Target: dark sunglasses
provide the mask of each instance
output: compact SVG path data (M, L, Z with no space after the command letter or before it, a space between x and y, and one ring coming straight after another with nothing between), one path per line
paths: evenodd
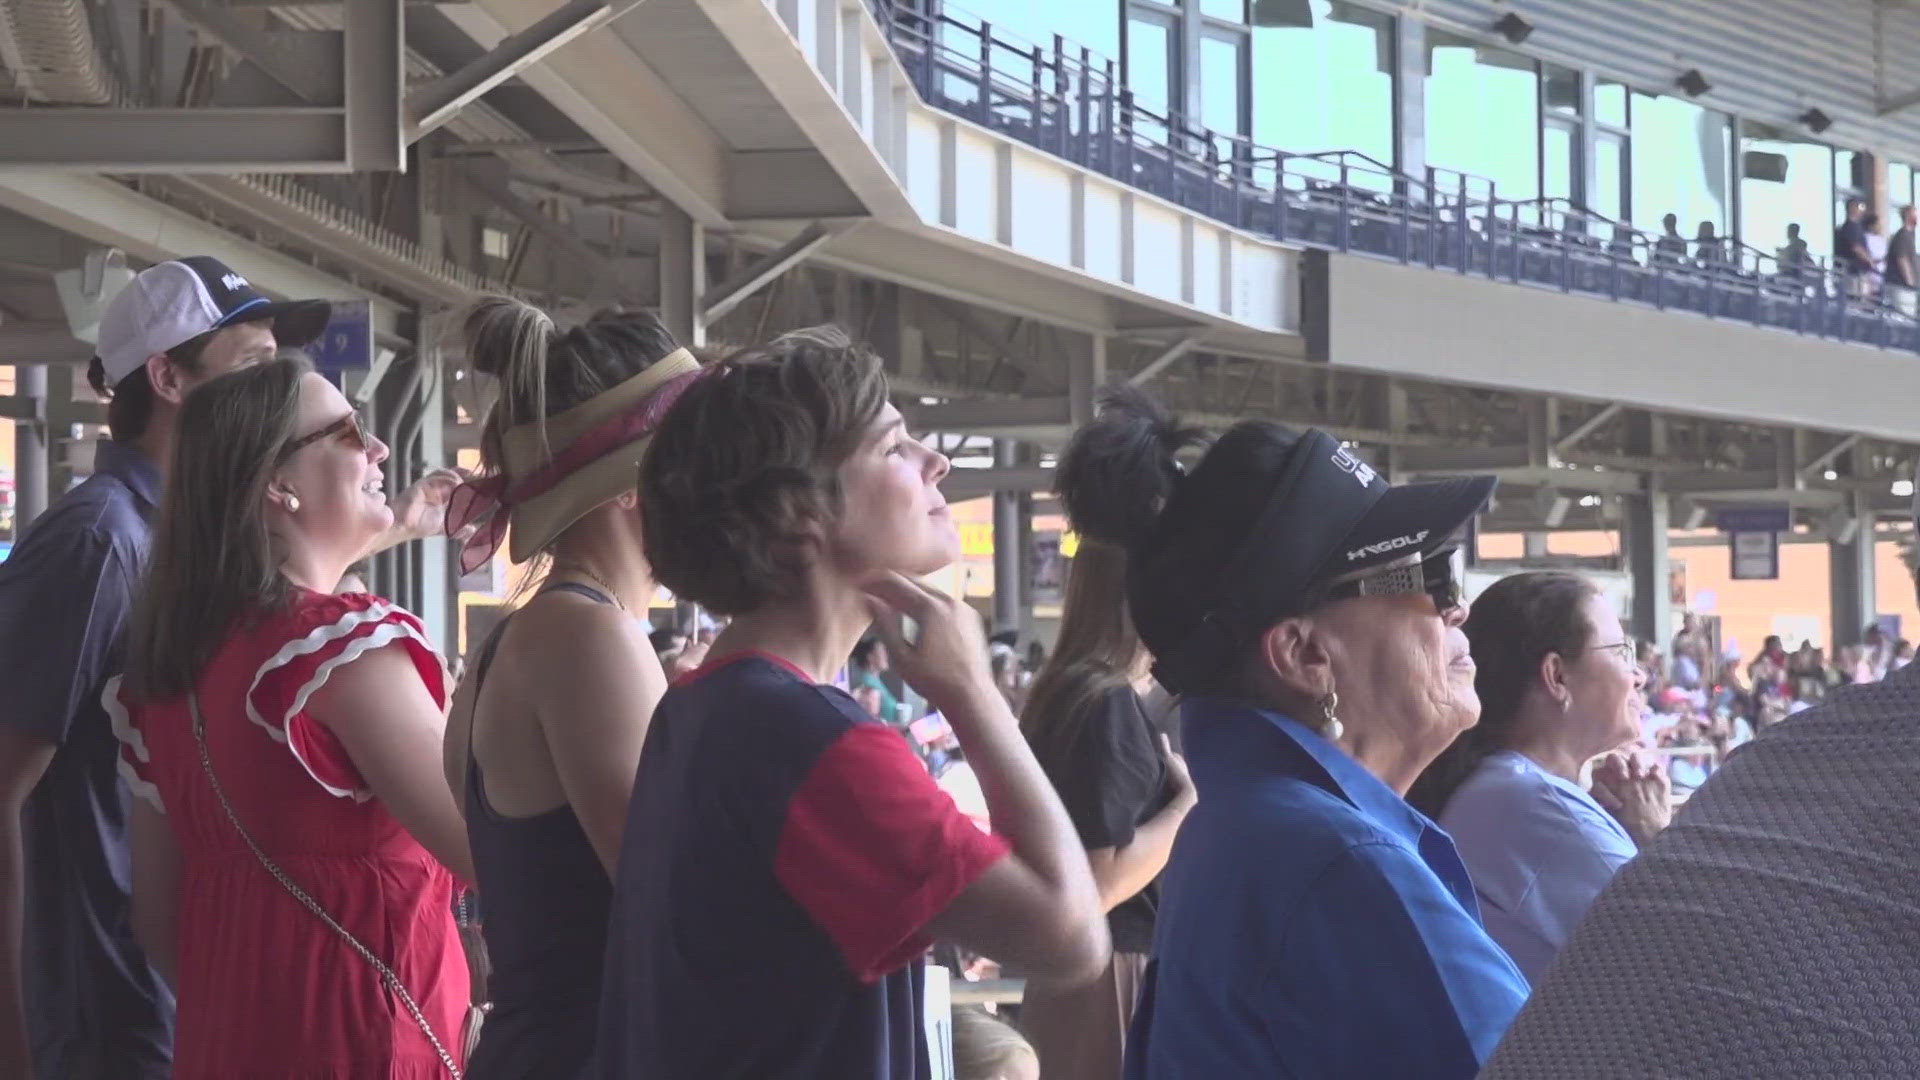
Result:
M313 443L336 436L339 441L363 452L370 446L370 439L357 412L351 412L320 429L289 442L280 453L279 460L283 463L300 450Z
M1433 600L1437 613L1443 614L1463 606L1463 568L1459 549L1437 552L1423 560L1382 567L1330 585L1322 595L1328 601L1374 596L1404 596L1425 594Z

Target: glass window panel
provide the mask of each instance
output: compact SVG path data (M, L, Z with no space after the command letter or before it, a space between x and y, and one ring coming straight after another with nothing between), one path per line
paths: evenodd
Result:
M1616 222L1625 221L1623 201L1625 194L1627 144L1623 136L1603 132L1596 135L1594 166L1591 185L1588 195L1588 206L1595 213Z
M1156 19L1136 18L1128 22L1128 39L1126 85L1132 92L1137 103L1158 112L1164 112L1170 99L1174 68L1172 52L1173 33L1172 27Z
M1542 197L1572 200L1574 193L1573 187L1574 163L1574 133L1570 128L1550 122L1544 129L1542 168Z
M1788 228L1796 226L1813 257L1830 258L1836 218L1831 149L1790 132L1772 129L1757 123L1746 123L1741 142L1741 235L1744 242L1768 252L1786 244Z
M1539 143L1539 92L1534 62L1525 56L1434 29L1428 33L1426 65L1426 123L1430 164L1494 182L1497 194L1504 199L1532 199L1538 195Z
M1716 235L1728 233L1730 224L1732 159L1729 118L1681 98L1635 93L1632 98L1631 205L1634 226L1656 236L1664 232L1663 217L1672 214L1681 235L1691 240L1702 222L1712 223Z
M1335 0L1290 0L1285 13L1256 8L1259 23L1252 31L1253 139L1261 145L1300 154L1339 149L1352 149L1390 168L1394 161L1393 17ZM1391 180L1382 173L1364 180L1352 178L1356 186L1387 187Z
M1241 91L1245 52L1242 41L1209 35L1202 38L1200 58L1201 95L1200 114L1203 125L1217 132L1238 134L1246 129Z
M1221 160L1233 160L1240 144L1234 137L1245 135L1247 128L1242 92L1246 47L1240 36L1224 37L1210 33L1201 39L1200 66L1201 83L1200 123L1216 135L1216 148Z
M1245 0L1200 0L1200 11L1207 16L1238 23L1246 20Z
M1833 156L1834 181L1836 197L1855 196L1864 197L1868 158L1866 154L1848 151L1836 151Z
M1593 118L1598 122L1618 127L1625 127L1629 124L1628 105L1628 88L1620 82L1601 76L1596 76L1593 97Z
M1580 111L1580 87L1579 74L1571 70L1547 64L1544 69L1543 92L1545 105L1548 110L1577 116Z
M1890 210L1897 212L1901 207L1912 204L1914 200L1914 171L1912 167L1898 162L1888 164L1886 183Z
M996 39L1018 39L1027 44L1042 46L1051 53L1054 35L1060 35L1074 54L1082 45L1105 57L1119 57L1119 20L1113 7L1076 3L1037 3L1032 0L968 0L947 9L948 16L968 27L983 22L991 25ZM973 32L943 25L942 35L949 47L965 50L977 47Z
M1166 117L1176 70L1173 52L1174 31L1172 25L1159 19L1134 15L1128 23L1126 88L1132 91L1136 105L1157 116ZM1135 128L1145 137L1158 141L1166 137L1166 128L1158 123L1136 121Z

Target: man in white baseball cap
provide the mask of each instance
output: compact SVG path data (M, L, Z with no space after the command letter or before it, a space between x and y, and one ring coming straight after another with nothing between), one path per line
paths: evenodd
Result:
M100 701L103 684L119 670L122 630L146 561L153 514L180 404L195 385L314 340L325 328L331 308L326 300L272 301L213 257L197 256L157 264L141 273L112 300L102 319L88 380L108 401L109 440L98 445L94 473L32 522L0 570L0 761L0 1077L154 1080L170 1075L173 998L135 943L131 933L124 793L116 772L118 745ZM392 543L438 531L455 478L437 474L400 496Z

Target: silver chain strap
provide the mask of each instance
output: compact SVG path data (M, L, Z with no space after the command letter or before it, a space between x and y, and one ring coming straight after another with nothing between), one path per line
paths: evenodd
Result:
M282 870L261 848L241 823L213 769L204 732L204 723L196 692L190 690L189 701L194 733L202 764L211 786L229 821L256 858L290 894L330 928L375 968L390 991L398 998L429 1041L453 1079L461 1080L462 1074L452 1056L435 1033L419 1006L391 968L329 914Z

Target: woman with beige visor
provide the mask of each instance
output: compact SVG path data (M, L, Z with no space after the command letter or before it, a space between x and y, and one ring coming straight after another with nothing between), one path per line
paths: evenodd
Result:
M493 1009L468 1068L469 1078L577 1075L592 1054L613 869L646 728L667 681L640 619L656 587L641 546L637 466L657 422L702 369L650 315L608 312L562 332L542 310L498 297L473 307L464 324L470 362L500 380L498 398L482 429L481 478L457 492L447 518L450 536L472 528L461 557L466 572L489 560L505 535L512 561L551 560L538 589L483 645L454 699L445 742L445 772L464 810L482 900Z

